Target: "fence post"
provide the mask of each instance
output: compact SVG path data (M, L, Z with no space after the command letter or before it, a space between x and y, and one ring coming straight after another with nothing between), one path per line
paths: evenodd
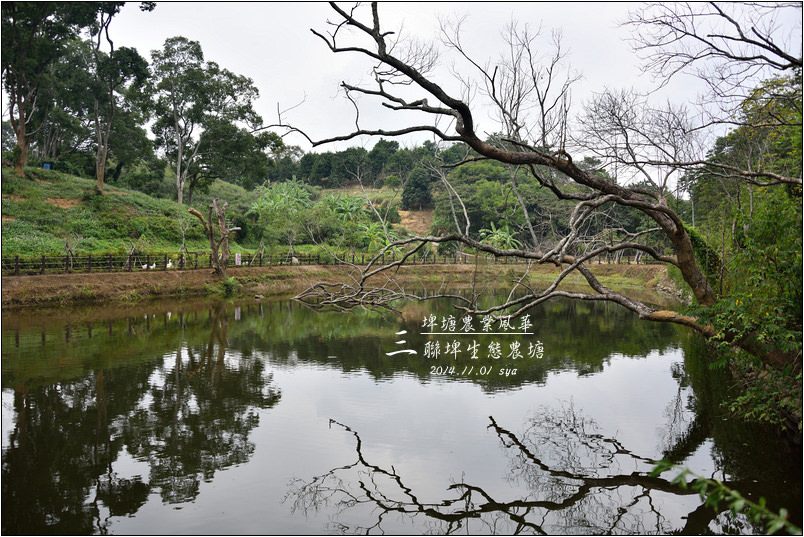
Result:
M88 272L91 273L92 267L92 256L90 253L88 256Z
M65 255L65 273L69 273L69 255Z
M150 270L150 254L147 254L146 257L146 271Z
M198 269L198 254L196 251L195 256L195 261L194 268L197 269Z
M41 269L40 274L44 274L45 273L46 259L44 255L42 255L41 258Z
M113 267L112 254L109 254L108 259L108 271L111 272L113 271Z
M132 270L132 256L133 255L129 254L128 259L128 272L131 272Z
M163 271L166 271L167 269L167 254L164 254L163 265Z
M260 252L259 257L259 266L262 267L263 265L263 254L264 253Z
M14 273L15 275L19 275L19 256L17 255L15 255L15 269Z

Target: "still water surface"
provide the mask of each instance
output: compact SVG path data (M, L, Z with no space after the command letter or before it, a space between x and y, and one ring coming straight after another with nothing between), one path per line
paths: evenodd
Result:
M716 514L696 496L669 486L673 473L650 479L651 461L665 457L702 475L724 480L747 495L764 496L773 508L786 507L801 521L801 451L787 446L770 432L729 419L718 408L727 381L708 371L701 342L679 327L642 322L616 306L554 301L532 310L529 328L489 326L500 335L461 335L460 314L445 301L404 305L401 316L366 312L321 314L289 302L224 304L162 303L115 309L56 310L45 315L2 314L2 533L269 534L378 533L548 534L762 532L743 518ZM438 329L421 326L433 314ZM440 326L452 314L457 327ZM470 327L482 334L481 318Z

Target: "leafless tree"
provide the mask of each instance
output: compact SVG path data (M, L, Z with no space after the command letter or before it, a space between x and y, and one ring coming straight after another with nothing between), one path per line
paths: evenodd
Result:
M208 220L204 218L202 214L194 208L190 208L188 212L198 218L203 226L211 247L211 255L214 273L222 278L226 278L226 270L228 265L229 255L229 245L228 240L231 233L240 229L239 227L229 227L225 218L226 209L228 208L228 202L221 203L219 199L215 197L209 207Z
M535 263L553 263L561 268L554 282L542 290L529 289L525 295L478 313L523 312L528 308L554 296L593 301L610 301L624 306L646 320L680 323L712 338L714 330L690 316L654 308L602 285L586 264L598 255L633 250L678 268L694 299L702 306L712 306L718 298L694 256L691 240L679 215L668 205L666 188L672 175L694 162L695 141L683 109L670 106L663 110L644 110L639 96L628 92L604 94L590 105L585 119L587 128L570 140L569 135L569 89L576 76L562 64L563 54L558 37L553 37L553 54L538 58L533 33L511 27L507 33L508 53L501 61L482 63L472 59L460 41L460 25L444 26L444 41L480 75L480 83L461 75L458 98L437 80L434 64L438 57L430 47L403 47L381 23L378 4L373 3L365 19L359 6L347 11L335 3L330 4L339 18L329 24L329 32L312 31L336 54L358 54L374 61L372 85L341 84L348 94L376 98L388 109L419 113L420 122L396 130L362 129L357 121L351 133L312 142L317 145L364 136L399 136L414 132L429 133L443 142L463 142L482 158L529 170L541 186L559 198L576 203L569 222L569 233L550 248L501 248L475 240L456 220L456 231L445 235L414 237L398 241L391 246L409 248L408 256L430 243L457 242L470 248L498 256L513 256ZM644 214L656 224L649 232L669 244L673 253L667 254L655 247L656 241L641 241L645 235L603 239L587 236L588 223L595 218L604 218L612 205ZM764 348L753 333L721 336L778 368L798 359L779 350ZM481 107L467 97L485 97L485 104L496 110L502 135L491 136L478 133L475 110ZM569 152L582 151L580 144L607 160L603 165L614 167L615 177L582 167ZM593 292L571 292L560 289L559 284L575 270L585 278ZM378 272L396 267L398 262L377 267L378 256L364 269L362 283ZM772 174L763 170L732 170L737 173L770 179ZM617 176L636 178L648 186L619 182ZM350 290L348 302L354 304L359 295ZM730 59L739 63L741 54Z
M708 85L710 101L725 111L730 111L723 105L738 106L756 82L774 72L791 72L802 67L800 22L802 6L800 2L753 2L739 3L699 2L693 3L674 2L645 4L631 12L625 24L634 28L632 39L634 47L645 58L644 70L654 73L664 84L677 74L687 72L696 76ZM790 23L799 20L798 30L792 24L789 35L784 35L783 21Z
M801 71L802 67L801 2L752 2L740 3L698 2L694 3L650 3L631 11L624 25L632 29L632 46L644 59L643 69L655 76L662 86L683 73L703 82L705 90L700 96L698 122L689 129L706 130L714 126L768 128L783 126L801 126ZM719 173L758 185L770 185L782 183L802 184L801 177L775 173L762 166L717 165L700 158L674 161L688 170L704 166L712 173ZM765 91L756 91L763 79L798 75L798 89L769 88ZM775 114L772 108L781 102L798 113L789 115ZM745 108L755 109L754 117L746 117Z

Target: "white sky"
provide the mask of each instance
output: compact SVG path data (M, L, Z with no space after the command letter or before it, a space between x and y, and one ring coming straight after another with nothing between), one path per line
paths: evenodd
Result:
M140 12L138 2L128 2L111 24L111 35L116 47L133 46L150 61L150 51L162 48L165 39L179 35L200 42L206 58L235 73L252 78L261 95L255 106L267 125L276 122L278 108L285 110L301 103L281 118L317 140L348 133L354 128L354 109L339 89L340 82L370 82L370 61L357 54L332 54L322 40L311 33L311 27L325 34L328 20L337 20L337 14L325 2L158 2L154 12ZM403 30L402 35L430 42L439 42L439 20L466 16L462 31L464 45L479 64L499 58L504 47L501 32L510 21L542 29L545 55L550 53L550 33L557 28L563 32L562 44L572 69L584 76L572 88L572 103L575 115L594 92L632 88L645 91L653 86L649 76L640 73L640 61L627 42L631 28L618 25L638 3L624 2L380 2L380 15L384 29ZM360 115L362 128L394 129L412 125L410 112L391 112L379 106L378 100L362 97ZM695 77L679 76L652 98L690 104L703 89ZM466 76L467 63L457 64L445 54L442 68L434 73L434 80L450 91L456 88L452 68ZM801 47L800 10L782 16L781 24L788 29L788 37ZM313 151L336 151L360 144L370 149L376 141L375 137L319 146ZM474 109L479 135L498 130L484 109ZM312 146L297 133L286 136L285 142L310 152ZM422 134L398 139L403 146L419 145L428 137ZM353 4L343 3L346 10Z
M351 82L368 81L369 63L356 55L332 54L321 39L311 34L310 27L325 32L327 19L337 20L337 14L325 3L268 2L264 3L201 3L192 2L158 3L154 12L140 12L138 2L130 2L112 22L111 33L115 46L132 46L149 59L151 50L161 48L166 38L179 35L200 42L206 58L234 72L252 78L260 93L257 108L267 123L275 123L277 104L283 109L302 103L282 118L302 129L315 139L344 134L354 125L353 108L337 89L342 79ZM629 29L617 26L637 4L596 2L590 3L483 2L425 3L380 3L381 19L388 28L397 29L402 25L404 33L429 41L438 39L438 18L466 15L464 44L482 61L499 57L503 43L499 32L512 20L542 29L542 34L548 38L552 29L563 29L563 48L568 49L571 66L585 77L573 89L573 104L578 106L594 92L605 88L648 87L649 78L640 74L637 59L626 41ZM388 129L405 125L402 111L380 116L369 106L361 110L361 127ZM319 146L316 151L337 150L362 143L370 148L376 140L355 141ZM310 146L300 137L290 136L285 141L309 150ZM448 71L439 72L438 79L448 86L452 78ZM493 125L480 114L477 119L481 126L493 131ZM419 143L425 138L420 137L407 143ZM693 96L695 90L680 88Z

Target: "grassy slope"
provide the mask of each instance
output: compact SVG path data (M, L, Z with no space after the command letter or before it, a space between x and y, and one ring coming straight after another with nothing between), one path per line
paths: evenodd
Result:
M143 193L106 185L104 195L96 195L94 181L49 170L30 168L26 170L27 178L19 178L7 167L2 172L2 256L22 255L62 254L67 240L75 253L88 254L124 253L136 242L140 251L177 253L182 240L178 221L184 219L191 223L187 235L187 246L190 251L209 251L209 246L197 220L187 213L187 208L169 200L153 198ZM217 185L222 199L233 199L232 209L239 212L247 206L249 194L236 185ZM206 206L208 196L202 196L193 205ZM238 244L232 244L232 250L239 251Z

